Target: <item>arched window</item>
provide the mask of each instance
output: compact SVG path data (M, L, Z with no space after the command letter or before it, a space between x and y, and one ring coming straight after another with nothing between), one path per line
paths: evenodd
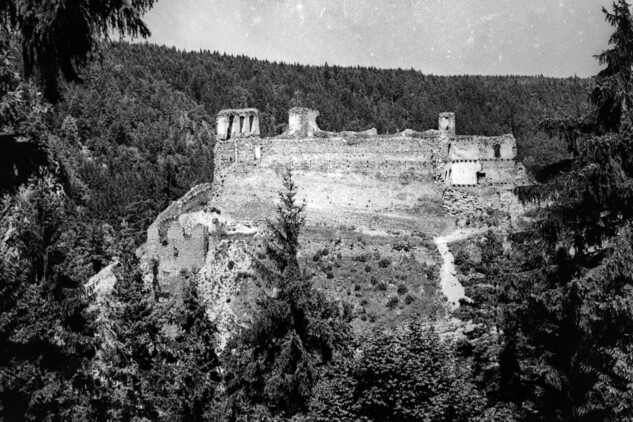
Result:
M229 125L228 123L226 138L227 140L231 138L231 132L234 121L234 116L231 115L229 118Z

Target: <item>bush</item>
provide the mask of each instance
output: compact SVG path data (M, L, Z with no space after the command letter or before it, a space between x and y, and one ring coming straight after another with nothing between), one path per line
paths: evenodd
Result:
M354 286L354 291L358 291L362 289L361 288L360 284L356 283Z
M312 260L315 262L316 262L320 261L322 257L329 255L329 251L325 248L324 248L320 250L313 256Z
M353 261L364 263L368 262L371 258L370 254L368 253L362 253L352 258Z
M389 309L393 309L398 306L399 301L398 297L395 296L390 298L386 305Z
M384 268L386 268L390 266L391 264L391 259L389 258L382 258L378 263L379 267Z
M367 273L371 272L372 268L371 266L367 264L366 266L365 264L365 272L369 272Z
M415 297L408 293L404 300L405 304L408 305L409 305L415 301Z
M400 295L403 295L407 293L408 292L408 288L403 284L400 284L397 289L397 293Z
M447 346L443 345L436 333L424 330L418 326L411 326L407 332L374 332L362 345L362 351L354 357L333 366L315 389L315 396L311 403L310 415L314 420L377 421L418 421L461 422L503 420L487 418L484 413L486 400L467 379L468 375L457 363Z
M377 278L374 276L372 276L370 280L371 285L376 285L378 282Z
M461 267L466 265L470 262L470 258L468 254L464 249L460 248L455 255L454 260L454 262L456 266Z
M377 286L377 290L380 291L386 291L387 289L387 284L384 282L380 282Z

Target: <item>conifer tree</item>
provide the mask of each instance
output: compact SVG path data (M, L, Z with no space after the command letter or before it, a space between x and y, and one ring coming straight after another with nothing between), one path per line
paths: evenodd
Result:
M75 250L77 231L62 188L51 176L33 181L18 194L3 199L0 215L0 310L0 421L85 420L89 418L92 397L98 390L90 373L91 365L98 343L94 335L94 316L89 310L89 298L83 289L81 273L87 262L82 262L79 251Z
M616 28L609 42L611 47L597 57L607 67L598 74L590 98L594 108L581 119L566 118L547 121L542 126L566 139L571 155L568 171L560 173L544 184L517 189L521 200L541 203L539 221L534 230L515 235L516 249L522 252L518 266L521 270L507 287L510 299L504 315L506 338L502 372L506 374L505 385L522 385L515 392L515 399L522 403L527 421L624 421L633 419L633 268L633 136L631 100L633 53L633 24L630 7L626 0L617 0L611 12L603 9L607 21Z
M39 76L44 95L47 100L54 103L60 99L59 84L60 77L68 81L80 81L78 73L79 68L86 64L100 41L108 38L112 30L124 35L147 37L151 34L140 17L153 6L154 0L133 0L129 1L117 0L102 2L57 0L43 2L33 1L5 0L0 3L0 30L7 34L17 34L21 45L25 74L27 78L33 75Z
M343 350L347 344L350 329L337 304L331 301L321 292L314 289L307 275L300 267L298 259L299 235L305 223L304 204L297 204L297 187L288 169L283 176L283 186L277 211L277 221L269 223L270 239L267 245L268 263L260 262L258 266L272 294L263 294L259 301L259 308L250 327L239 333L229 343L225 351L226 382L231 418L235 418L241 413L248 413L247 409L261 405L273 414L290 415L306 410L314 386L318 380L322 368L334 359L337 352Z

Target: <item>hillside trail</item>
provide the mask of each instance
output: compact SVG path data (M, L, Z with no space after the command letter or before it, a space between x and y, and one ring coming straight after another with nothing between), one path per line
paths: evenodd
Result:
M440 272L440 287L449 304L451 311L457 309L461 299L467 299L464 288L456 277L456 270L454 262L454 256L450 250L448 243L466 239L477 234L483 233L488 230L484 228L470 229L460 228L446 235L435 237L434 240L442 259L442 264Z

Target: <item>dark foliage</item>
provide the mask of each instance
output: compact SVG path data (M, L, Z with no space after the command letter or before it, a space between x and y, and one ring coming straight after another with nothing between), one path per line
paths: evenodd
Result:
M123 35L149 37L149 31L140 17L153 6L154 0L135 0L129 1L119 0L99 2L87 0L74 1L70 0L38 1L5 0L0 3L0 26L4 36L14 33L18 35L21 46L25 74L27 78L35 74L40 78L45 99L55 104L60 100L59 83L60 76L67 81L80 81L78 69L86 63L101 41L108 38L112 29Z
M13 421L50 421L81 420L88 416L91 397L98 389L90 373L92 359L98 346L94 333L94 316L88 310L90 301L83 288L82 281L89 269L89 263L80 253L82 229L67 206L62 187L49 176L33 182L20 193L3 201L0 222L4 238L0 241L0 384L0 420Z
M100 407L104 413L98 417L113 421L144 420L183 421L208 421L216 412L216 390L220 380L218 367L219 362L215 352L216 327L209 322L198 296L196 282L191 279L185 280L187 284L182 303L172 301L160 303L153 302L154 295L144 286L138 263L134 260L123 263L100 333L106 341L97 363L106 394L101 397Z
M486 401L473 385L465 381L468 372L461 368L446 346L441 343L437 334L414 325L403 331L387 333L377 332L362 340L359 345L360 349L353 359L344 360L330 368L315 390L315 396L311 404L311 416L318 421L438 421L454 422L465 421L512 421L509 412L495 409L485 410Z
M633 288L633 254L631 247L633 236L633 133L631 109L631 67L633 63L633 23L629 4L624 0L618 0L611 11L604 10L607 21L616 28L610 40L611 48L597 57L607 67L597 75L591 98L593 108L585 117L545 122L545 127L560 134L567 143L572 156L570 169L554 176L547 184L518 189L521 199L542 203L536 230L515 235L517 271L508 284L508 302L504 315L505 349L502 355L502 370L508 386L514 385L514 400L523 404L524 419L531 421L633 421L633 396L631 366L633 362L633 310L630 299Z

